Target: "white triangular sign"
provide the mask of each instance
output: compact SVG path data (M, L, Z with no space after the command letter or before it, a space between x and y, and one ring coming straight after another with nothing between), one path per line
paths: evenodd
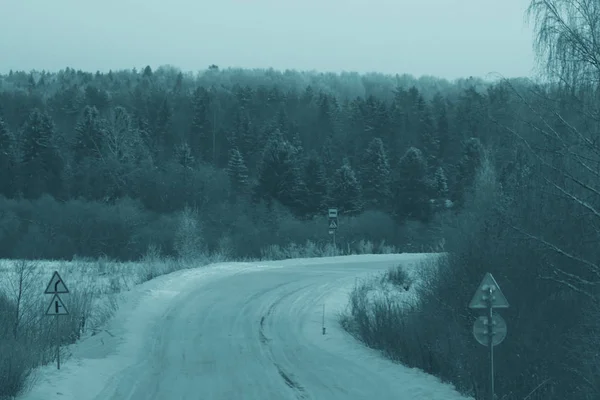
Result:
M508 308L509 304L496 281L490 273L486 273L471 301L469 304L469 308L474 309L487 309L490 305L489 301L490 288L491 290L491 308Z
M57 271L55 271L44 293L45 294L62 294L69 293L69 292L61 277L60 276Z
M68 315L68 311L59 296L55 294L52 299L47 309L46 314L47 315Z
M335 220L331 220L333 221L330 221L329 228L332 229L336 229L337 227L337 222L336 224Z

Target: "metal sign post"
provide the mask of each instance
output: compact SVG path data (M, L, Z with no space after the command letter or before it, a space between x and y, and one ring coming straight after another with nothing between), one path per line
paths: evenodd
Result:
M337 208L331 208L328 210L329 224L328 223L329 230L329 234L332 235L332 239L334 248L336 247L336 232L338 225L338 212Z
M494 347L501 343L506 338L507 332L507 325L503 318L499 315L493 312L494 308L509 308L508 302L497 283L491 274L487 272L469 304L470 309L484 309L488 312L486 316L480 316L475 322L473 328L473 334L477 341L481 344L489 347L490 371L490 389L489 400L495 400L494 356Z
M46 315L55 316L56 322L56 347L57 369L60 369L60 341L59 318L60 315L69 315L68 311L59 295L60 294L68 294L69 291L57 271L55 271L44 293L45 294L52 294L53 296L49 305L46 311Z

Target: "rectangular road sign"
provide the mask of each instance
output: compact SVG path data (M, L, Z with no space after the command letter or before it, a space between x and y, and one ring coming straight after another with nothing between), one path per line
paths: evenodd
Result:
M337 229L338 225L337 224L337 220L335 219L330 219L329 224L329 229Z
M44 294L65 294L69 292L64 282L60 276L56 270L48 284Z
M337 208L331 208L328 210L328 214L329 218L337 218L338 216L338 212Z
M509 304L496 281L490 273L486 273L478 288L469 304L469 308L474 309L486 309L491 306L493 308L508 308ZM491 292L491 303L489 298Z
M68 315L68 311L60 298L57 294L54 294L54 295L47 309L46 314L51 316L54 315Z

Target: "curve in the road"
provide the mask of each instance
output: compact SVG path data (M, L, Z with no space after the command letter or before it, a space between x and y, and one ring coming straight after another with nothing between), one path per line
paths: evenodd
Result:
M113 361L121 364L119 370L106 379L103 388L89 397L78 394L82 399L109 400L242 400L352 400L356 399L433 400L465 400L450 387L419 371L394 364L371 350L363 347L339 327L338 316L357 277L363 277L383 271L402 262L413 263L419 256L403 255L363 256L276 262L227 269L223 272L207 274L199 269L159 278L156 283L149 282L136 307L120 320L126 325L119 335L123 340ZM323 304L325 304L327 334L322 333Z

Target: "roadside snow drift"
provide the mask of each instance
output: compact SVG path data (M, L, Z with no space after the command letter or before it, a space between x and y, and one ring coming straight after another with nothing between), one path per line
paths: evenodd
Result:
M449 386L418 370L407 368L384 359L376 352L362 346L339 327L338 316L348 302L348 295L356 280L381 272L400 263L413 263L424 255L371 255L310 259L301 259L262 263L230 263L173 273L145 283L124 294L120 309L103 331L70 347L71 357L57 370L54 364L37 370L32 390L19 399L30 400L72 399L77 400L174 400L178 399L203 400L270 400L300 399L331 400L337 399L452 400L464 399ZM326 335L322 334L324 304Z

